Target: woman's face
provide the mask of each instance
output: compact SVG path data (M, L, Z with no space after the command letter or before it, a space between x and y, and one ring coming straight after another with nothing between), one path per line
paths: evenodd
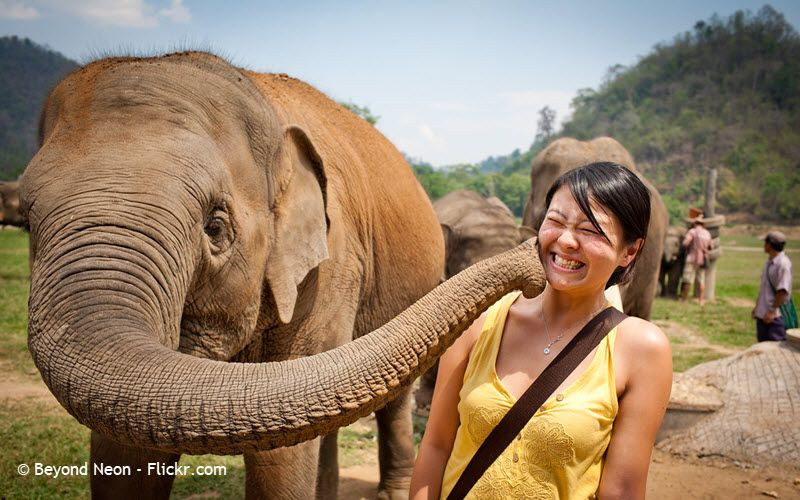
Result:
M607 236L608 240L595 228L583 212L567 186L562 186L555 192L538 233L540 257L549 283L555 290L602 290L613 272L620 266L626 267L632 261L642 240L630 245L624 244L621 224L615 215L592 200L590 204L593 214Z

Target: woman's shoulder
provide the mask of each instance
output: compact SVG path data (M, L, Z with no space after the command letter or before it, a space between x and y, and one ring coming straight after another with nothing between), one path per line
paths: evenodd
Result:
M667 387L671 385L672 373L672 354L668 338L658 326L650 322L637 317L628 317L618 325L614 350L616 359L615 364L618 378L617 383L618 396L622 401L633 387L645 387L645 392L657 386L662 387Z
M630 316L621 322L617 328L616 343L627 358L644 362L657 358L671 355L669 339L659 327L651 322L634 316Z

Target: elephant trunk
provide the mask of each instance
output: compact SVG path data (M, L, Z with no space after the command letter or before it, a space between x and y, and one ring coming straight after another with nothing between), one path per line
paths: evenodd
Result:
M530 241L506 253L479 263L439 286L399 316L367 336L327 352L289 361L255 364L222 362L192 357L176 351L180 318L169 312L185 295L189 276L174 277L176 263L129 249L113 240L93 243L91 233L74 237L71 251L54 256L39 255L34 265L30 301L29 348L44 380L64 407L82 423L109 438L128 445L185 453L239 454L246 451L292 445L335 430L383 406L429 366L485 308L511 290L522 288L527 297L540 293L544 286L544 275ZM131 273L131 261L138 269Z

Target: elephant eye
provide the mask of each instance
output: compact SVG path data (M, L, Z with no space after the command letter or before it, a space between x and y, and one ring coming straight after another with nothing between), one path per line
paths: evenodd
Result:
M230 221L227 213L223 209L215 208L209 215L206 220L204 227L204 231L210 240L212 253L216 254L221 253L228 249L232 241L233 234L230 225Z
M221 219L217 218L213 218L206 224L205 228L205 232L212 238L217 238L222 235L225 229L224 223Z

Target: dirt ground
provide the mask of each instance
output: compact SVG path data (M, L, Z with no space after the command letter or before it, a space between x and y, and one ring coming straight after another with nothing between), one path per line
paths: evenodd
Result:
M779 470L766 469L718 460L677 457L655 449L649 471L647 490L647 498L657 500L720 499L780 498L787 499L800 499L800 468L787 467ZM378 481L377 462L362 464L342 469L340 475L339 499L374 499Z
M777 230L781 231L790 239L800 239L800 225L796 224L792 225L777 225L761 222L752 222L752 214L740 213L725 214L726 221L726 225L721 228L721 234L727 235L759 236L770 230Z
M710 457L701 458L676 456L655 448L649 471L647 498L659 500L778 498L791 499L800 498L800 463L779 468L767 468ZM377 490L378 477L377 450L373 443L358 450L357 464L342 468L340 472L339 498L344 500L355 499L373 499ZM55 412L60 410L53 397L41 381L33 381L20 377L11 377L0 382L0 399L34 399L53 402ZM375 423L374 417L367 417L349 427L360 434L371 429L374 433Z

